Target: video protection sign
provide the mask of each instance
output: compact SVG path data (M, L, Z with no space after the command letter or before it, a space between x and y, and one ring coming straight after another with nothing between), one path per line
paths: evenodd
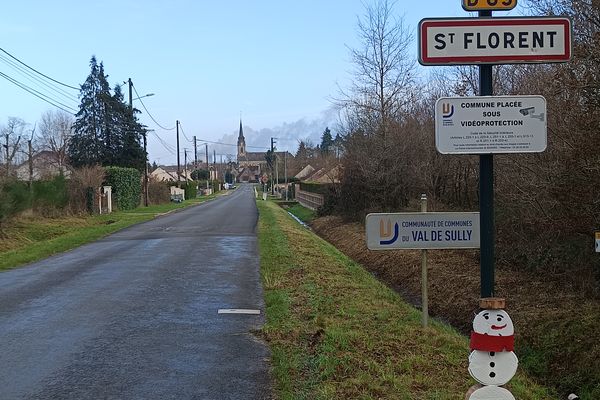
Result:
M571 22L569 18L559 17L512 18L462 18L440 19L423 19L419 25L419 62L423 65L455 65L566 62L570 60L572 52Z
M541 96L477 96L473 97L451 97L441 98L436 102L435 111L435 140L437 150L443 154L494 154L543 152L547 146L547 120L546 99Z

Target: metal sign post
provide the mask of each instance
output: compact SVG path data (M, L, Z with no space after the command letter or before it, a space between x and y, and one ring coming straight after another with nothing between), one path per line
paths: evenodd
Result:
M422 261L421 265L422 273L421 285L422 297L422 326L424 327L428 326L428 289L427 252L426 248L421 250L422 256ZM427 198L426 194L421 194L421 212L426 213L427 211Z
M479 190L480 206L480 236L481 240L480 251L480 292L482 298L493 297L494 292L495 266L494 247L495 243L494 198L494 189L493 185L494 169L493 154L482 154L480 157L480 164L479 168L480 172ZM479 84L481 96L493 96L493 72L492 65L479 65ZM479 18L492 17L492 11L479 11Z

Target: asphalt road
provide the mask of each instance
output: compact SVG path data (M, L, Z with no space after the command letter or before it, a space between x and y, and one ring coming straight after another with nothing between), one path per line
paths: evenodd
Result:
M257 212L251 187L243 186L231 194L216 200L125 229L102 240L28 266L0 274L0 399L271 399L270 355L267 347L251 333L264 323L264 306L260 281L256 232ZM218 310L227 308L260 309L261 315L218 314Z

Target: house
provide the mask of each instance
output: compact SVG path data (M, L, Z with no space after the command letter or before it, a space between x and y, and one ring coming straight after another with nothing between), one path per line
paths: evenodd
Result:
M341 167L339 165L330 169L322 168L310 176L305 179L306 182L325 183L340 183L339 177L340 178Z
M60 158L55 152L49 151L42 151L32 156L31 171L30 170L30 164L29 160L17 165L15 169L15 174L18 180L26 181L30 179L30 175L33 180L40 180L52 178L61 174L62 173L65 177L69 176L70 172L64 162L61 163Z
M150 176L158 181L171 182L177 182L177 166L160 166L150 173ZM191 171L189 170L180 169L180 177L179 181L192 180L191 175Z
M307 165L297 174L295 176L298 180L302 180L308 177L314 173L316 171L314 167L313 168L310 164L308 165Z

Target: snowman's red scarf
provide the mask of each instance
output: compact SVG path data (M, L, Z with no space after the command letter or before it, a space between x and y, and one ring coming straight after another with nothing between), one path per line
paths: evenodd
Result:
M476 350L494 352L510 351L514 351L514 336L493 336L486 334L480 334L475 332L471 332L471 336L470 345L471 350Z

